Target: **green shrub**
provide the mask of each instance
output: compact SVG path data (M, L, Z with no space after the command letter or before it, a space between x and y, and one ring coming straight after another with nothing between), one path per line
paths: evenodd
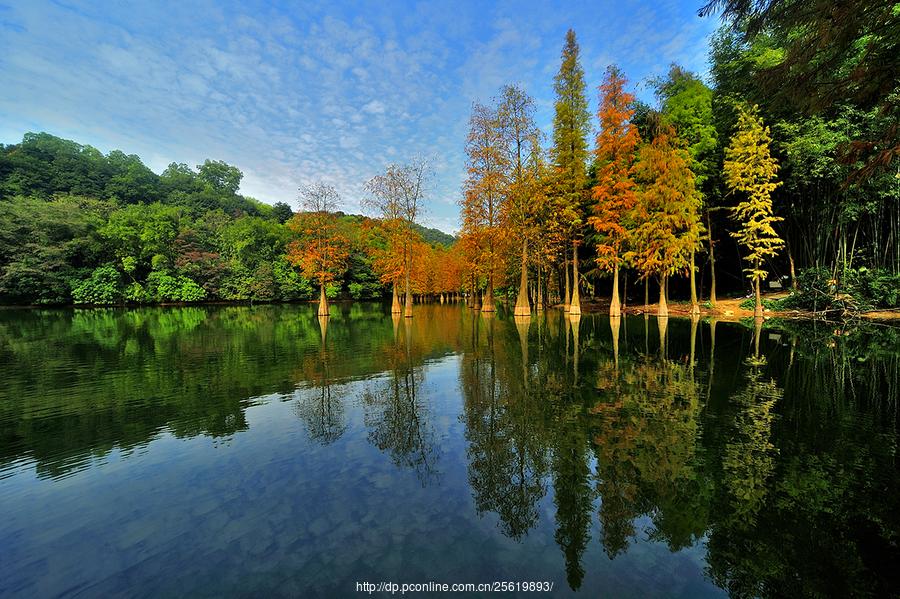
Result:
M277 285L279 298L283 300L291 300L312 299L314 294L314 290L310 281L302 277L293 266L285 260L281 259L275 262L273 268L275 281Z
M379 298L383 295L383 286L378 282L366 281L368 282L351 282L348 286L348 290L351 297L356 300Z
M844 273L834 277L829 269L817 267L802 270L797 277L797 289L781 302L782 306L788 308L815 311L839 310L851 312L863 311L878 308L896 308L900 303L900 276L883 269L849 269Z
M773 311L778 311L784 309L784 307L781 300L762 298L761 302L764 308ZM740 308L747 310L755 310L755 297L750 297L743 300L739 305Z
M74 285L72 289L72 296L75 304L113 304L121 302L123 297L120 273L112 266L106 265L94 269L89 278Z
M883 269L870 271L865 269L861 269L857 272L860 279L858 283L873 306L883 308L895 308L900 307L900 273L895 274Z
M132 282L126 286L124 293L124 299L130 303L146 303L150 301L150 296L144 286L137 282Z
M206 298L206 291L187 276L175 276L163 271L152 271L147 279L151 297L156 301L161 302L173 301L178 302L192 302L201 301Z

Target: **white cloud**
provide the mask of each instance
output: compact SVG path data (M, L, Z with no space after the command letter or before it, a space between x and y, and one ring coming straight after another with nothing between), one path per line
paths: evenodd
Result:
M370 114L383 114L386 109L385 105L379 100L372 100L363 106L362 110Z

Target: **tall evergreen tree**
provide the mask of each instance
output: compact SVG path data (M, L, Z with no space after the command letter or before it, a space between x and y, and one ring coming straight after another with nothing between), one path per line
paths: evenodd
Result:
M567 234L572 244L573 272L574 278L571 297L567 288L565 301L571 313L581 314L578 289L578 258L577 249L580 243L579 229L583 223L582 210L586 195L585 190L587 178L586 163L588 153L587 138L590 128L590 120L583 69L579 62L579 49L574 30L567 30L560 68L554 80L554 89L556 96L553 126L553 146L551 150L551 158L560 178L556 190L557 210L566 215ZM568 283L568 268L565 276Z

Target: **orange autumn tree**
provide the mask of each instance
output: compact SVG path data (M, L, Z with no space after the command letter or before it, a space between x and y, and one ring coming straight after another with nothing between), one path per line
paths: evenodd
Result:
M497 111L477 103L473 106L466 146L467 162L467 178L464 184L464 197L462 201L463 233L468 241L468 249L472 251L470 258L472 264L482 264L479 269L485 274L487 281L481 310L485 312L495 311L493 294L495 279L502 266L502 245L505 239L502 204L507 183L507 159Z
M466 268L463 254L460 243L456 242L446 251L445 260L442 264L441 277L441 287L444 292L451 296L449 299L454 299L463 287L465 278Z
M382 283L391 285L392 291L392 297L391 314L402 314L402 307L399 299L398 286L405 272L405 238L402 220L398 218L383 218L369 222L367 233L366 252L372 259L372 267Z
M329 316L325 289L326 285L343 274L347 264L349 242L339 229L337 218L334 213L340 202L339 195L333 186L320 182L300 188L300 202L302 211L297 213L288 223L288 227L297 237L288 245L286 257L291 264L300 268L305 277L317 282L320 287L320 301L317 315L322 316Z
M600 89L600 104L598 115L601 129L597 136L595 153L597 169L597 182L592 192L595 203L592 216L587 220L597 232L596 250L598 268L613 273L613 285L609 316L620 316L621 308L618 286L619 270L624 263L624 250L630 236L628 225L637 200L636 184L633 177L637 146L641 142L638 132L631 120L635 112L631 107L634 102L634 95L625 91L626 80L617 67L609 66Z
M479 282L482 272L482 263L480 262L481 244L478 225L473 216L467 216L467 203L465 199L461 201L463 209L462 215L463 225L457 244L463 270L463 290L468 290L468 296L466 302L467 306L477 310L481 308L480 299L477 292L479 288Z
M385 220L396 224L396 230L403 255L403 272L405 287L405 300L404 317L413 317L410 275L415 254L412 248L417 234L414 227L422 211L422 203L432 171L428 160L420 157L405 164L392 164L388 166L385 173L372 178L367 182L366 187L372 196L367 201L368 206L376 208ZM396 310L399 306L394 304L391 311Z
M457 244L448 247L440 244L432 246L434 275L434 291L440 301L451 300L460 288L464 270L461 264Z
M701 199L696 189L694 176L690 169L690 158L686 151L677 145L677 139L671 126L663 125L654 140L641 148L635 168L635 178L642 185L634 211L637 226L634 232L634 242L627 256L645 279L657 275L660 287L658 316L667 316L666 284L669 276L691 267L691 256L699 246L702 231L699 215Z

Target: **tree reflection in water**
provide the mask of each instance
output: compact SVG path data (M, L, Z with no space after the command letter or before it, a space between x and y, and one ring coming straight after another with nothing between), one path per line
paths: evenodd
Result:
M429 412L417 390L421 388L424 380L424 360L421 354L421 346L414 344L412 322L407 317L402 324L394 322L395 341L383 351L389 367L387 380L367 386L362 395L369 441L380 450L387 453L397 467L413 469L424 485L436 474L437 448L433 431L428 418ZM393 320L400 321L399 314Z
M736 596L891 595L900 585L895 564L900 562L900 478L896 466L900 364L900 331L886 327L842 327L790 322L741 324L706 321L585 315L576 320L549 309L517 322L502 311L488 317L462 305L417 305L416 318L393 321L380 306L335 305L329 318L317 323L312 311L293 306L191 307L168 309L0 312L0 352L9 366L0 397L0 468L30 461L38 478L59 479L89 466L91 460L119 449L124 459L165 432L181 438L199 435L228 439L249 430L247 407L271 397L290 402L312 440L327 445L349 437L361 412L365 443L384 453L400 469L414 471L422 485L437 484L443 440L435 431L435 401L459 419L467 485L478 515L495 517L501 534L520 542L530 535L554 535L571 589L583 587L592 570L585 560L594 547L617 559L637 543L658 542L675 551L694 546L702 551L709 579ZM459 390L429 388L432 359L458 367Z
M296 392L299 396L296 409L298 415L305 423L311 438L324 444L330 444L339 438L347 428L344 405L340 394L333 395L332 390L333 383L330 371L330 352L327 346L327 332L329 317L317 316L321 338L320 350L316 353L311 353L304 363L303 369L305 384Z
M538 517L536 504L545 494L544 478L547 471L546 453L541 441L544 436L539 428L544 420L538 414L526 361L529 325L520 321L513 330L498 326L497 319L472 313L469 320L460 370L460 379L464 402L462 418L466 426L468 477L478 513L493 512L498 515L500 528L509 538L520 539L536 524Z

